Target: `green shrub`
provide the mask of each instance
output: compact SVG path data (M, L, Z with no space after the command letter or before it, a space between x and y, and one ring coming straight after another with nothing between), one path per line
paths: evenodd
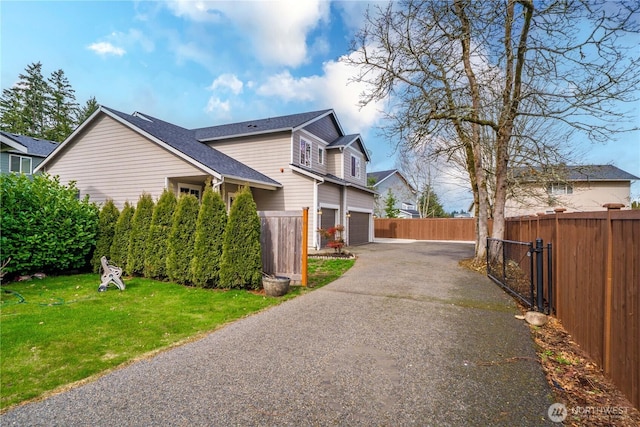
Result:
M166 268L166 259L168 239L172 224L173 215L176 207L177 201L175 194L169 190L165 190L159 199L154 209L148 236L146 249L144 273L145 277L163 279L167 277Z
M115 230L115 226L119 216L119 211L112 200L108 199L100 211L99 218L95 249L92 259L92 267L94 273L99 273L101 266L101 257L103 256L110 257L110 251L113 240Z
M249 188L245 187L240 192L231 207L227 226L225 230L223 242L223 251L220 272L220 286L227 288L244 288L257 289L261 288L262 268L260 237L261 225L256 206Z
M213 287L218 284L220 273L220 261L222 254L223 235L227 220L226 207L219 193L214 191L209 184L205 189L197 220L195 237L194 256L191 261L191 267L192 281L195 285L205 287Z
M8 274L25 274L37 272L55 272L86 267L89 254L95 243L98 221L99 211L96 205L89 202L88 196L81 200L77 198L78 191L73 182L66 186L60 183L59 178L46 175L35 175L30 177L20 174L0 174L1 198L0 210L1 216L0 258L4 260L10 257L11 261L3 270Z
M110 263L122 269L124 273L128 273L127 260L130 237L132 219L134 215L135 211L134 207L127 201L124 206L116 223L113 242L111 247L110 254L111 254Z
M146 244L153 213L154 203L151 195L147 193L143 193L139 199L132 220L130 238L127 261L128 273L134 275L142 275L144 270L144 264L146 252Z
M199 209L199 203L197 198L190 194L182 194L178 200L177 206L173 218L172 227L169 236L167 250L167 274L170 280L182 284L186 284L190 283L190 266L194 251L194 244L197 218Z

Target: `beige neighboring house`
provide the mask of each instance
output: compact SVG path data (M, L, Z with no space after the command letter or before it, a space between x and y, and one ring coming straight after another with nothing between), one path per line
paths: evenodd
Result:
M191 193L200 198L206 178L211 178L214 187L222 196L229 208L240 186L250 186L259 211L300 211L305 207L309 208L309 243L313 248L320 245L318 229L340 224L344 225L346 243L350 245L366 243L373 240L374 191L366 188L366 164L370 160L360 134L346 135L332 109L195 129L187 129L138 112L130 115L102 106L79 127L39 166L37 170L60 176L61 182L75 181L81 196L89 195L91 200L99 204L111 198L121 208L126 201L135 204L144 191L157 200L165 188L177 193Z
M630 190L631 182L640 178L618 168L612 165L586 165L582 166L564 166L554 172L562 179L542 186L535 178L539 171L534 168L521 168L514 171L514 177L521 182L521 192L529 195L517 198L509 198L506 203L505 216L509 217L529 215L534 215L538 213L553 213L556 208L564 208L568 212L602 211L607 209L602 205L612 203L623 204L625 209L629 209L631 200Z

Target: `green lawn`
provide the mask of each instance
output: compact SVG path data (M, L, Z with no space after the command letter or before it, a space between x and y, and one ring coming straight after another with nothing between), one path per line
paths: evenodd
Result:
M227 323L299 295L307 290L295 287L283 298L272 298L245 291L206 290L140 278L126 280L126 290L122 292L113 287L102 293L96 292L101 279L96 274L70 275L3 285L0 294L0 410L23 401L37 397L57 388L113 368L127 362L211 331ZM309 285L316 288L333 281L353 265L354 260L320 260L310 259L309 264Z

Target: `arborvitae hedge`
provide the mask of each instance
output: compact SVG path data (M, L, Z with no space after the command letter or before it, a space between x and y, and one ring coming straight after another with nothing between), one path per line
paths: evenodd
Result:
M147 242L146 249L144 272L145 277L163 279L167 277L166 268L166 259L168 239L172 224L173 215L176 207L177 201L175 194L171 191L165 190L159 199L154 209Z
M56 272L86 267L91 249L95 244L98 223L99 211L96 205L89 202L88 197L78 201L77 195L78 191L73 183L66 186L60 183L58 178L45 175L28 176L21 174L1 174L0 179L1 194L0 199L1 234L0 239L1 261L12 258L3 270L9 275L42 272Z
M199 204L198 200L195 196L188 194L182 194L178 200L177 206L173 218L173 222L168 241L167 254L167 274L170 280L182 284L189 284L191 279L190 270L191 259L193 258L196 225L199 208Z
M214 191L209 184L205 189L197 220L195 240L194 255L191 261L191 267L192 281L195 285L205 287L213 287L217 285L219 281L220 271L220 261L222 254L223 236L227 221L226 207L219 193Z
M249 188L245 186L237 196L231 207L228 223L224 233L223 250L220 273L220 286L227 288L246 288L257 289L261 288L262 268L260 238L261 226L256 206Z
M110 263L122 269L126 273L128 274L127 261L132 219L136 210L132 207L127 200L116 223L113 241L110 252Z
M144 263L146 252L146 244L153 213L154 203L151 195L147 193L143 193L139 198L132 221L132 225L130 237L130 242L128 251L127 264L129 274L142 275L144 270Z
M99 273L101 266L101 257L104 256L108 258L110 257L110 251L114 236L116 224L120 214L112 199L108 199L100 211L96 244L92 260L93 273Z

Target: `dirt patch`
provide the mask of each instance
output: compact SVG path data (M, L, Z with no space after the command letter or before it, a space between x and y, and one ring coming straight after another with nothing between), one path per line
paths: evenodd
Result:
M530 326L532 337L536 345L536 351L546 377L554 395L555 401L564 404L568 412L563 424L567 426L622 427L640 427L640 413L604 374L603 372L572 338L557 318L550 317L548 323L541 327ZM486 264L467 259L458 263L465 268L486 275ZM527 308L518 304L523 314Z

